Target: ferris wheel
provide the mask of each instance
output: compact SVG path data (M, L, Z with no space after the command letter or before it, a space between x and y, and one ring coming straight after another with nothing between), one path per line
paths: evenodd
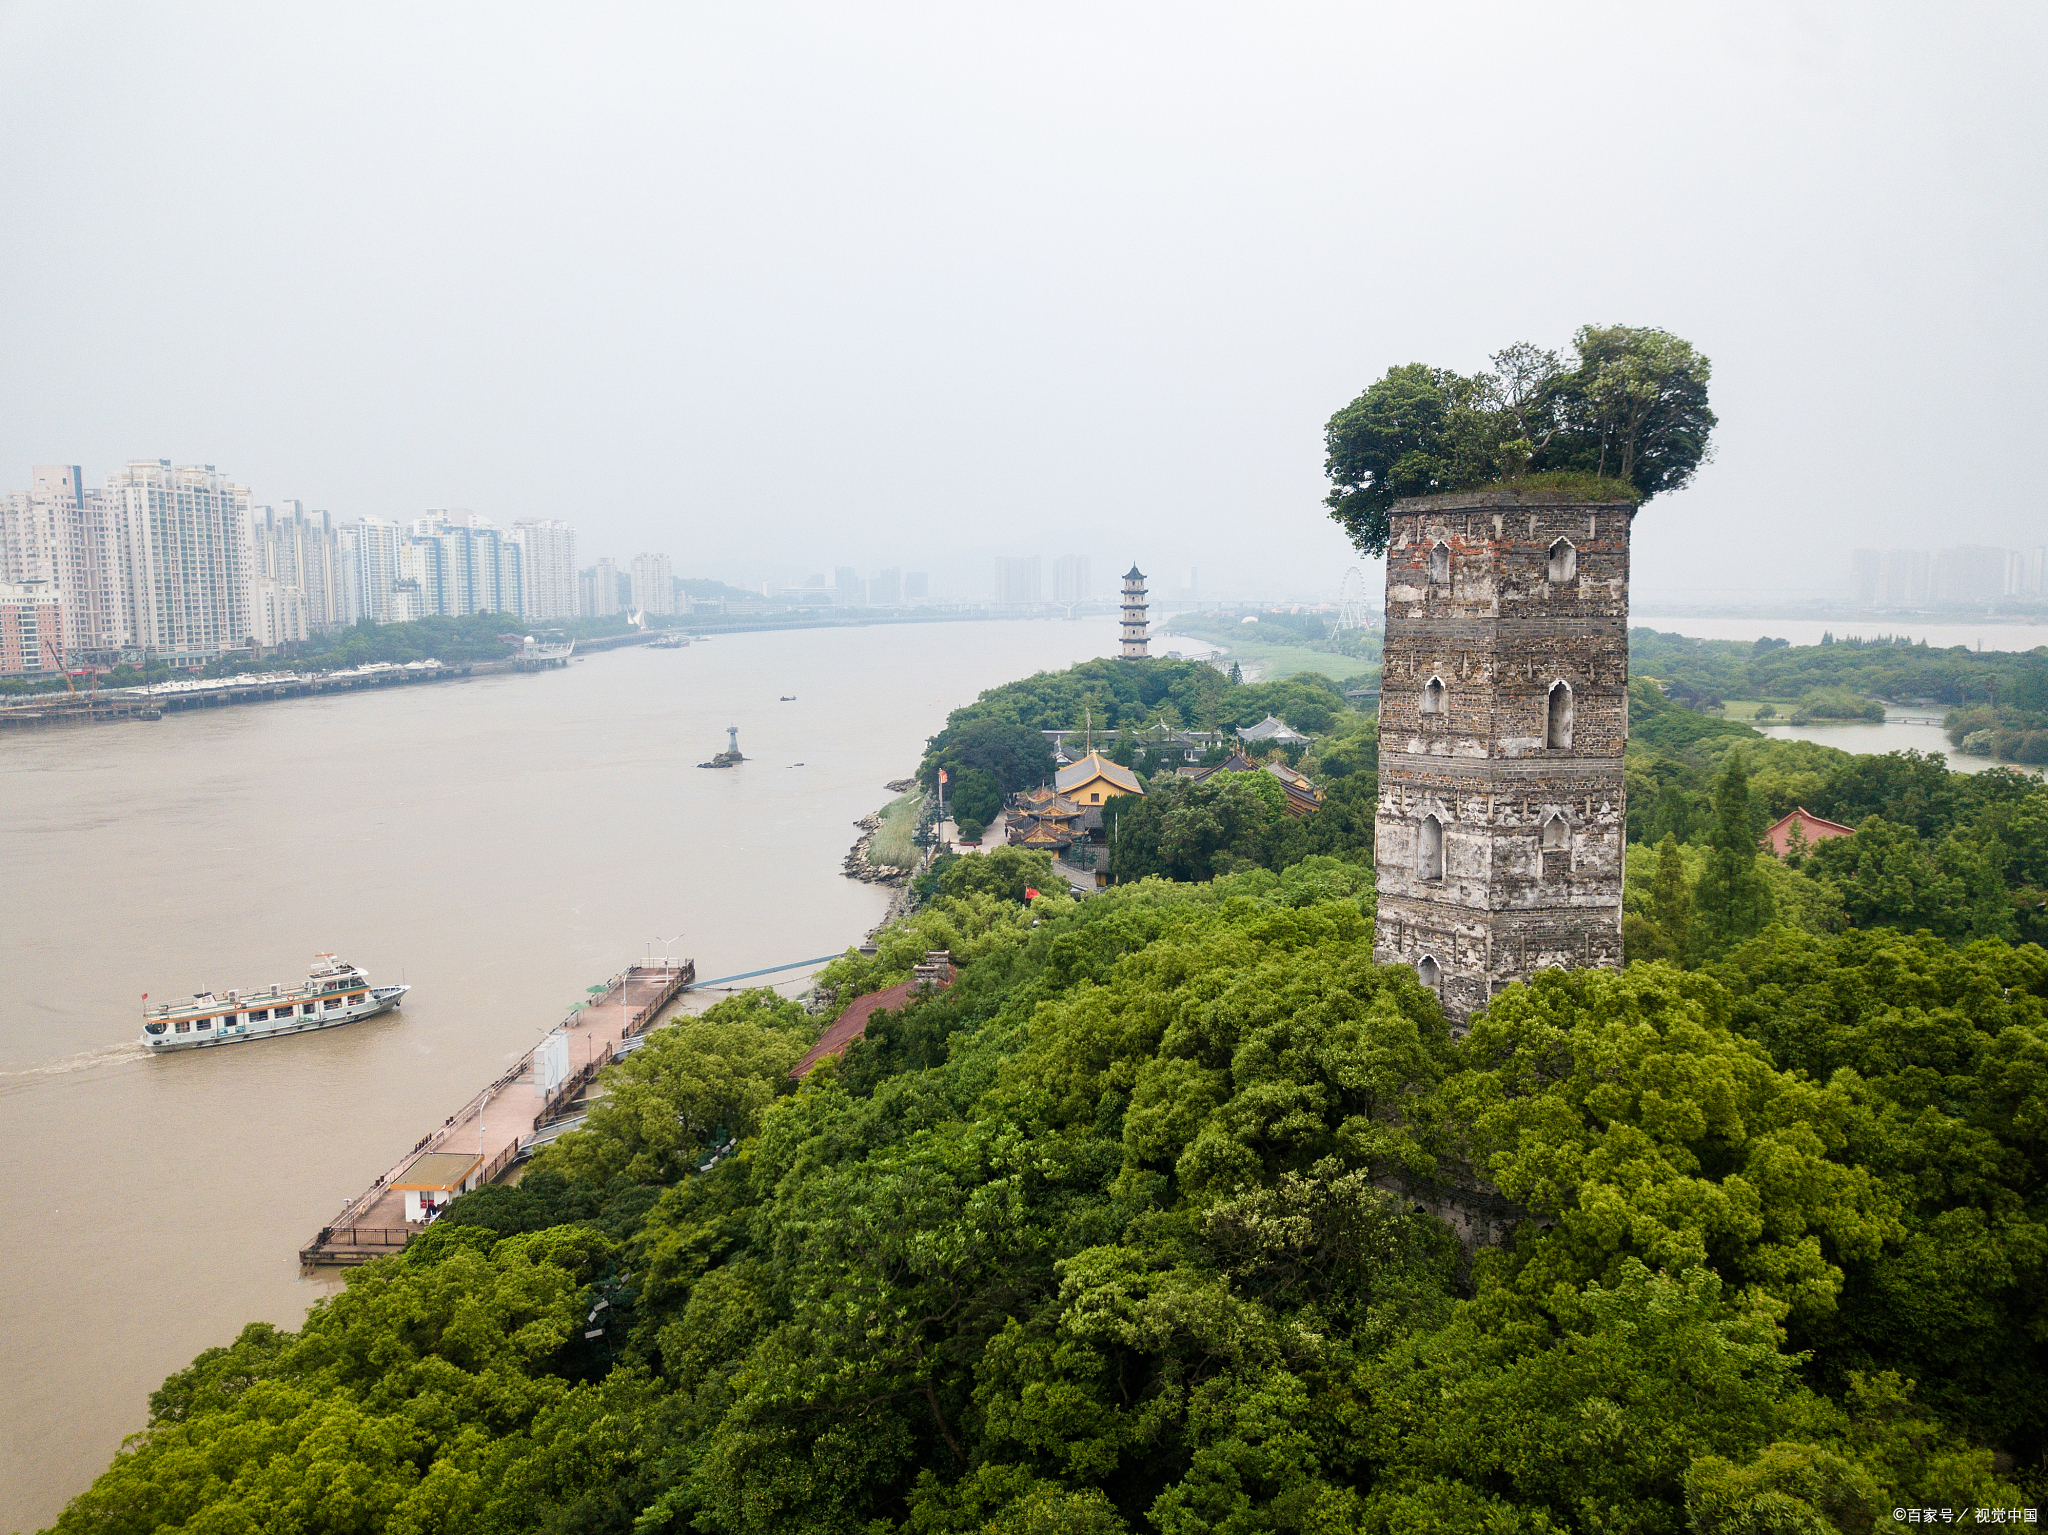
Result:
M1344 575L1340 591L1337 630L1363 629L1369 626L1369 612L1365 582L1358 567L1351 567Z

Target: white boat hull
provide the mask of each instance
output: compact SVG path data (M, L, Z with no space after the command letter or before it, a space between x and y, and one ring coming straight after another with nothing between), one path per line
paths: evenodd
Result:
M324 1001L312 1004L318 1010L308 1015L299 1009L307 1004L294 1005L290 1017L273 1017L261 1022L241 1022L178 1033L173 1026L165 1026L162 1033L152 1033L146 1025L140 1041L149 1052L195 1049L337 1027L399 1008L409 985L370 988L363 1002L342 1002L329 1008ZM265 998L251 998L235 1016L244 1020ZM280 1010L273 1006L262 1009L274 1013Z

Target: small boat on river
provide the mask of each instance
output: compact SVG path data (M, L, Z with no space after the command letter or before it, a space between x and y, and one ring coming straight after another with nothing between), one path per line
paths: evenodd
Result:
M151 1051L197 1048L340 1026L399 1007L409 985L373 987L361 971L330 953L316 954L305 985L288 988L276 982L265 990L194 993L189 1001L160 1004L146 1011L140 1043Z

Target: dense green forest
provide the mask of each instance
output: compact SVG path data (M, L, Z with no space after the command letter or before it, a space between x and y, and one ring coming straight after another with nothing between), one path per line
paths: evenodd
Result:
M2002 767L1971 775L1948 770L1940 757L1911 752L1857 755L1811 742L1763 738L1749 727L1675 706L1646 679L1633 683L1626 770L1630 910L1639 916L1665 839L1685 849L1689 879L1697 880L1705 850L1717 840L1725 859L1740 854L1773 892L1736 936L1747 936L1775 917L1818 934L1876 925L1928 931L1960 942L1979 936L2048 943L2048 785L2032 774ZM1750 853L1764 827L1797 806L1858 831L1780 860ZM1631 953L1658 958L1674 950L1632 927Z
M985 691L975 702L950 712L944 729L932 739L918 774L922 781L935 784L937 770L987 772L1003 794L1038 784L1053 776L1052 752L1041 731L1092 729L1095 744L1107 756L1146 775L1159 770L1160 761L1148 758L1146 733L1160 731L1231 731L1276 715L1298 731L1317 736L1333 731L1340 717L1361 718L1332 680L1310 673L1263 685L1235 682L1206 663L1154 658L1135 663L1095 659L1056 673L1046 672Z
M1329 727L1304 755L1355 830L1349 845L1317 844L1316 816L1280 826L1262 773L1155 787L1124 883L1076 903L1040 856L1011 849L941 862L918 909L823 974L824 1017L760 990L668 1027L606 1077L607 1097L518 1184L469 1194L401 1254L363 1267L294 1334L256 1323L153 1394L148 1427L58 1522L62 1531L160 1531L1069 1532L1870 1532L1900 1509L2037 1507L2048 1486L2048 960L2038 942L2048 896L2048 787L2008 770L1962 776L1916 754L1856 758L1686 710L1642 682L1632 745L1626 972L1551 972L1502 994L1461 1040L1410 972L1372 963L1371 721L1308 686ZM1161 662L1046 675L988 693L932 743L935 762L981 727L1031 732L1084 707L1121 733L1173 711L1191 724L1257 717L1297 695L1234 687L1210 668ZM941 946L960 966L952 989L878 1014L846 1057L797 1084L786 1075L834 1009L898 981ZM1860 829L1781 862L1755 845L1762 821L1795 802Z
M1142 662L1094 661L1000 686L950 715L945 728L931 743L920 773L927 783L947 768L949 801L963 825L991 820L1006 793L1052 780L1055 764L1043 730L1092 726L1103 754L1135 770L1148 793L1107 809L1110 871L1119 882L1153 876L1200 881L1241 868L1280 869L1314 854L1328 854L1370 867L1376 787L1376 716L1349 705L1336 684L1314 673L1266 684L1243 684L1203 663L1150 659ZM1169 750L1160 730L1226 731L1257 723L1270 713L1317 738L1310 746L1260 749L1254 755L1284 760L1325 784L1323 808L1302 820L1289 817L1278 781L1266 775L1219 775L1195 784L1175 776L1186 759ZM1227 741L1208 750L1204 761L1221 762L1235 747Z
M1372 964L1369 871L1324 856L1193 884L1146 880L1077 903L1051 894L1042 857L1007 849L947 865L927 906L825 976L839 1003L902 978L928 947L950 947L961 966L952 990L878 1017L841 1066L787 1079L820 1020L764 990L667 1029L610 1075L609 1098L518 1185L470 1194L401 1255L365 1266L294 1335L259 1323L164 1383L144 1432L58 1524L68 1530L956 1532L1872 1531L1896 1508L2038 1505L2043 1484L2048 1223L2048 952L1881 929L1826 935L1775 925L1703 963L1548 975L1503 995L1461 1041L1410 973ZM1466 1248L1440 1219L1466 1202L1520 1221L1506 1244Z
M1728 823L1723 839L1748 851L1767 825L1797 806L1860 831L1785 862L1764 858L1756 875L1776 892L1766 910L1817 934L1885 924L1956 938L1986 936L2048 943L2048 791L2037 778L2008 770L1963 775L1918 752L1858 755L1810 742L1767 738L1747 724L1683 706L1684 684L1641 677L1631 687L1631 732L1626 762L1632 903L1647 890L1656 847L1667 835L1686 848L1693 880L1718 819ZM1242 685L1199 663L1154 660L1143 663L1095 662L997 687L951 715L924 759L925 779L948 766L955 807L986 822L1006 792L1050 779L1053 759L1040 731L1093 721L1111 756L1137 769L1149 793L1113 807L1109 867L1114 878L1198 881L1251 868L1281 869L1318 853L1370 867L1376 798L1377 718L1347 705L1333 683L1308 674L1276 684ZM1212 729L1254 722L1270 711L1318 737L1308 747L1282 753L1324 789L1324 807L1304 820L1287 817L1277 784L1235 774L1186 783L1146 743L1145 728L1160 721ZM1637 630L1631 648L1682 677L1650 631ZM1741 804L1716 791L1728 764L1740 761ZM1637 928L1638 951L1653 959L1674 951ZM1668 648L1689 654L1696 641Z

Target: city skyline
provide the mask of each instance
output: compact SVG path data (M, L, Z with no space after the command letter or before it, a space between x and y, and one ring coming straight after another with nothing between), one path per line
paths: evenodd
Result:
M129 460L94 486L79 464L34 464L26 491L0 491L0 675L47 674L62 664L109 664L145 656L172 667L200 667L248 650L292 644L354 624L502 613L534 625L628 613L666 617L695 611L694 583L719 610L751 604L751 592L710 574L679 575L668 553L641 549L624 562L612 554L580 566L577 529L561 517L517 519L508 527L469 507L432 508L406 520L342 516L291 497L265 502L214 464L178 464L161 458ZM1054 556L1048 582L1039 554L998 557L992 587L935 580L931 571L891 564L862 575L858 566L840 565L783 583L760 582L763 603L897 608L941 601L1006 608L1075 607L1095 599L1088 553ZM1180 596L1193 596L1193 566Z
M11 603L0 673L49 671L52 645L74 660L145 651L174 666L205 664L247 643L274 647L357 622L504 612L532 625L619 614L688 615L698 604L691 583L720 609L751 604L754 584L699 566L681 570L667 552L646 550L579 563L577 527L560 517L497 520L467 507L429 509L404 521L342 516L291 497L265 501L213 464L178 464L161 458L129 460L94 485L79 465L37 463L29 470L27 490L0 491L0 577ZM836 564L810 570L784 559L785 575L757 583L764 604L890 608L938 601L1024 610L1108 600L1093 588L1091 554L999 554L979 581L959 570ZM1986 545L1850 550L1844 579L1814 587L1874 613L2037 600L2048 594L2048 545ZM1177 573L1163 593L1182 606L1203 601L1197 565L1145 559ZM1212 601L1276 599L1227 586L1206 596ZM40 606L44 584L60 595L57 608ZM1338 584L1332 579L1308 601L1329 601Z
M79 465L41 464L31 468L28 490L0 492L0 581L13 608L53 596L62 643L37 655L22 646L22 620L17 610L0 672L50 671L58 659L100 661L141 653L174 667L205 665L231 652L290 643L355 623L499 612L542 623L576 616L575 530L557 519L527 519L505 528L468 509L432 509L402 525L372 517L347 521L293 499L258 504L248 488L211 464L180 465L163 458L131 460L91 486ZM42 640L57 631L39 622Z

